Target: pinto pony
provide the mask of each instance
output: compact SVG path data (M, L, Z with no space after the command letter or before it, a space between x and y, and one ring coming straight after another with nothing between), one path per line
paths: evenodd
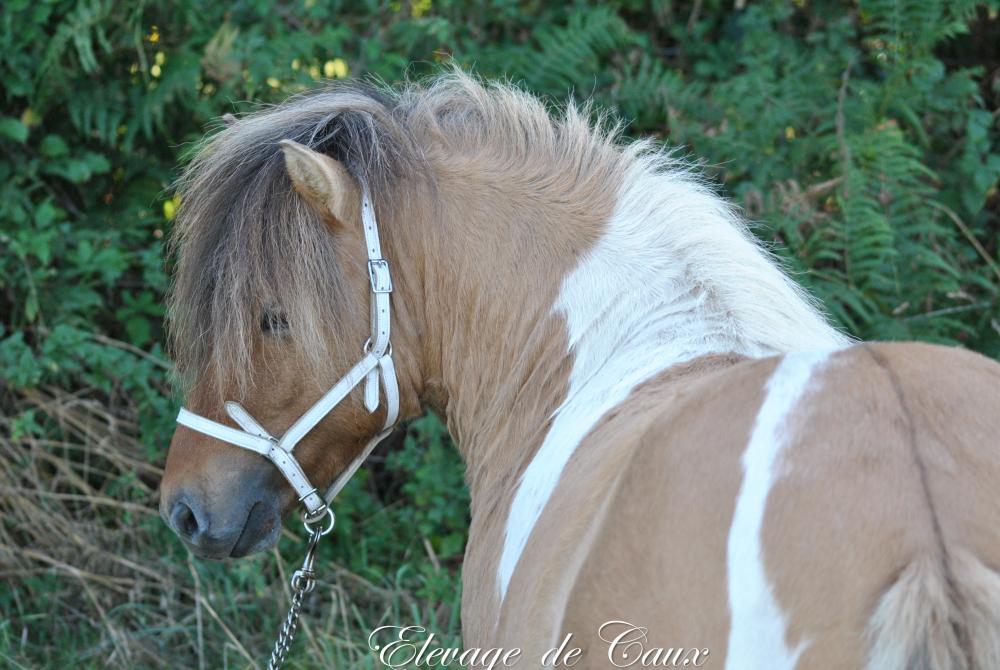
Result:
M644 627L646 647L706 649L700 667L736 669L996 670L1000 657L1000 364L966 351L920 344L855 344L831 328L816 307L748 233L735 212L693 173L648 142L621 143L614 128L571 107L556 117L528 93L455 73L394 91L348 84L317 91L238 120L205 142L179 185L183 201L172 239L178 259L169 308L173 352L191 410L228 426L223 401L237 399L267 432L279 436L357 360L369 322L369 282L361 209L364 192L370 193L394 283L392 341L402 419L431 408L444 418L466 462L473 509L463 572L463 637L467 647L521 647L520 664L530 667L569 633L583 651L576 668L635 664L621 645L609 645L609 620ZM162 486L162 516L195 553L208 557L241 556L271 547L297 497L270 461L183 425L173 436ZM354 460L386 419L384 405L370 413L359 390L351 393L302 438L295 453L308 479L325 486Z

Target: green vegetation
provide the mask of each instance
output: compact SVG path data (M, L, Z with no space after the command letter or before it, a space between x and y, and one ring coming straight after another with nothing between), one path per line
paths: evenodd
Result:
M809 289L821 298L836 321L857 336L954 342L1000 358L1000 195L1000 25L998 0L862 0L611 2L595 7L582 2L418 0L394 3L251 0L223 3L90 0L6 0L0 10L0 572L0 665L7 667L247 667L244 653L263 657L285 611L287 574L304 547L295 526L276 554L224 565L192 560L156 517L156 486L176 408L163 351L163 297L169 270L162 248L176 205L168 188L187 149L219 115L282 99L325 78L372 75L390 81L432 72L448 57L486 76L505 76L554 100L589 97L626 118L628 134L659 137L705 163ZM363 642L373 626L392 621L424 624L448 642L458 636L458 573L468 512L460 465L437 419L417 420L383 460L353 483L338 506L339 530L321 549L322 582L311 600L307 629L295 646L292 667L375 665Z

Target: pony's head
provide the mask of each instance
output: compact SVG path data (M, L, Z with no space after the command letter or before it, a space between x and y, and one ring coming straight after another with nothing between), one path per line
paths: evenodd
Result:
M170 341L189 411L232 426L223 409L225 400L238 400L270 434L280 436L361 356L369 330L369 277L360 210L362 180L368 183L380 216L402 171L413 169L404 137L393 123L388 107L375 95L356 89L343 88L304 97L233 123L203 144L180 182L181 207L172 238L177 262L169 306ZM271 546L279 536L282 514L296 504L296 497L274 465L261 456L179 425L170 446L161 492L161 515L198 555L216 558L245 555ZM380 429L385 409L367 412L357 391L346 398L297 444L294 454L312 482L325 487Z

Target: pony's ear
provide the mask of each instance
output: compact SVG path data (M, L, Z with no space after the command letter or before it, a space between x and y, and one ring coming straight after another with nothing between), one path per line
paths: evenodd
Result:
M353 209L352 204L357 198L357 187L353 178L341 163L325 155L296 142L286 139L279 143L284 154L286 169L296 190L316 212L325 218L331 217L340 224L346 224Z

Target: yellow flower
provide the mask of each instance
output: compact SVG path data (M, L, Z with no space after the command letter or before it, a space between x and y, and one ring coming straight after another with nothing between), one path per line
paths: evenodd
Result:
M160 76L162 71L160 65L154 64L150 69L151 75L155 78Z
M32 108L28 107L23 112L20 119L22 124L27 127L30 127L38 124L41 120L41 116L36 113Z
M411 7L411 16L414 18L420 18L430 10L432 6L432 0L413 0Z
M348 67L346 62L340 58L327 61L324 65L324 75L328 78L345 78L348 74Z
M271 76L266 79L266 83L272 88L278 88L281 86L281 82L275 77Z
M175 218L177 210L180 206L181 200L179 195L175 195L172 199L168 200L163 203L163 214L167 221L171 221Z
M788 125L785 130L785 136L787 140L792 140L796 138L796 132L794 128Z

